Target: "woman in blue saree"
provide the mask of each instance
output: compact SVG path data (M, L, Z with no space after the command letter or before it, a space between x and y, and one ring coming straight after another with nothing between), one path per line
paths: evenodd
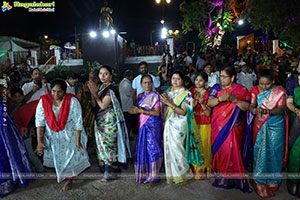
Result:
M4 99L2 99L2 95L4 88L0 82L0 198L4 197L16 189L20 182L22 186L26 186L32 177L32 171L27 151L22 138L17 128L8 116L7 109L5 102L5 95L3 95Z
M284 158L287 159L287 149L285 148L286 134L286 121L284 113L284 110L286 102L285 93L286 93L285 89L280 86L275 86L274 83L275 83L272 71L268 70L264 70L259 73L259 85L252 88L251 93L251 101L250 110L255 116L253 127L253 173L254 173L253 177L250 181L256 192L261 198L267 198L275 196L275 193L279 188L281 181L281 174L284 164Z
M139 114L139 133L136 141L134 157L134 165L136 177L136 181L140 183L149 183L150 181L150 186L154 186L154 183L160 181L159 173L163 159L163 153L161 147L162 123L161 106L162 106L159 95L157 92L152 91L152 86L153 82L152 77L147 74L141 78L141 83L144 93L141 93L138 97L138 103L137 107L132 108L127 111L131 114Z

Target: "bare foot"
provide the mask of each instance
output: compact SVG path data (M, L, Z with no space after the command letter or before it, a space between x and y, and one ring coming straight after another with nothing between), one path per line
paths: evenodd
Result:
M61 190L63 192L65 192L71 189L70 188L71 183L69 182L65 182L65 183Z
M104 178L103 178L99 180L101 181L99 182L106 183L107 183L111 181L112 180L108 180Z

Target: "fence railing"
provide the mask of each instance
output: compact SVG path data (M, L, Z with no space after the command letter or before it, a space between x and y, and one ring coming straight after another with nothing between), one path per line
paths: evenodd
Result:
M126 51L126 55L127 57L138 56L157 56L162 55L164 51L164 47L159 45L155 46L153 46L147 45L143 46L138 45L134 47L127 46Z

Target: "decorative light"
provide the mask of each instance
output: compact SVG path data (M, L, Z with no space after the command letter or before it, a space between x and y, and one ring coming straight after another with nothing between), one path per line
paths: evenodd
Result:
M161 38L164 39L166 39L168 34L168 32L166 28L162 28L161 34Z
M168 32L171 36L173 34L173 30L169 30Z
M110 34L108 31L104 31L102 34L104 38L108 38Z
M178 35L179 34L179 30L175 30L175 35Z
M169 4L171 3L171 0L166 0L166 3Z
M91 38L95 38L97 35L98 34L94 31L91 31L89 34Z
M44 35L44 39L48 39L48 35Z
M156 0L156 2L158 5L161 1L162 0Z
M238 22L238 25L243 25L244 24L244 20L242 19L241 18Z
M163 19L159 22L162 24L166 23L165 22L165 20Z
M117 32L113 29L111 29L110 33L113 35Z

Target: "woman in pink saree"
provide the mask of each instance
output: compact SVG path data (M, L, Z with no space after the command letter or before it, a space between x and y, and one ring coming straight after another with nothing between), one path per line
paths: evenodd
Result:
M236 73L234 69L235 68L227 67L221 70L221 84L215 84L212 88L208 98L208 106L213 107L213 112L211 120L211 139L213 159L212 164L212 170L221 176L214 181L213 186L229 189L236 188L248 193L252 191L245 177L245 169L242 157L242 142L245 123L245 111L249 109L250 95L247 88L239 84L235 84Z

